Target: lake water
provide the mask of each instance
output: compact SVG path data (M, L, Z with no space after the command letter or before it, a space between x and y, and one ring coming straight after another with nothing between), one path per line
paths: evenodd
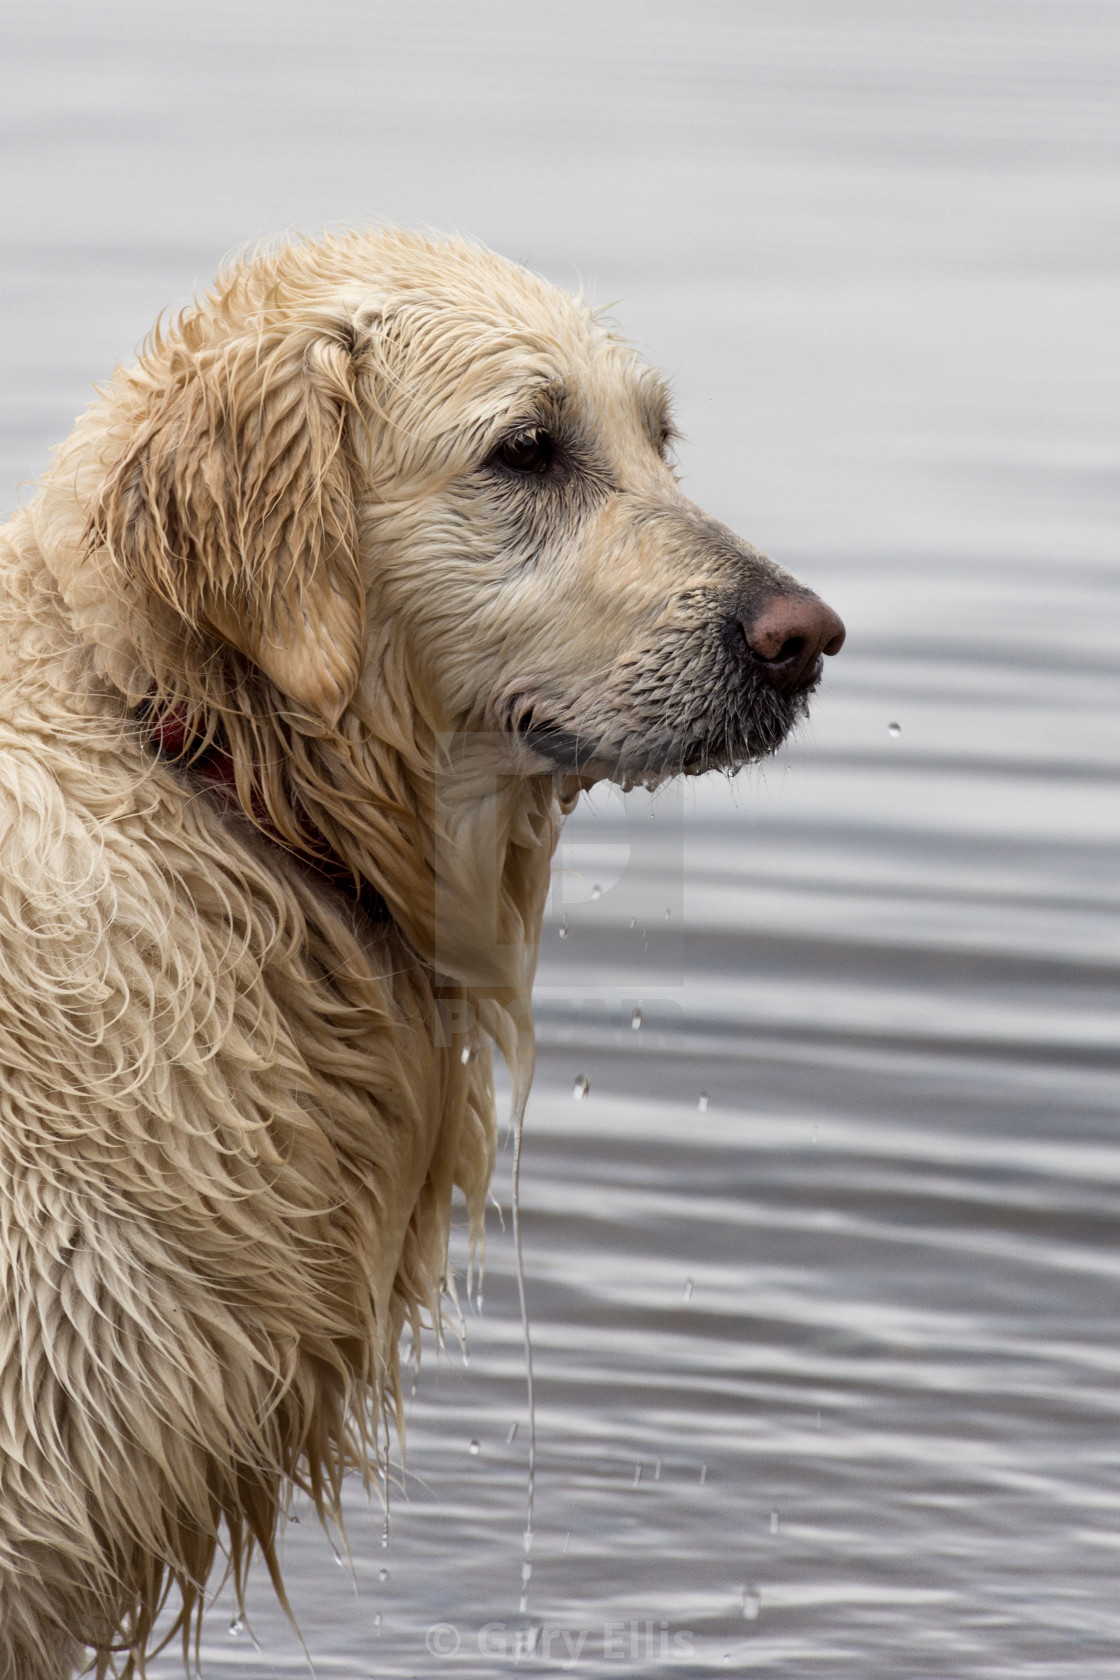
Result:
M598 298L674 379L689 493L818 587L850 625L806 732L763 772L649 796L596 795L572 819L561 851L537 986L540 1066L526 1124L521 1199L537 1386L536 1530L526 1616L520 1622L527 1442L524 1367L510 1229L509 1146L496 1176L482 1310L464 1302L469 1353L425 1347L389 1530L354 1490L344 1564L306 1511L284 1540L288 1581L305 1643L322 1677L759 1674L779 1680L1102 1676L1120 1672L1120 950L1116 355L1117 8L1084 0L773 0L472 5L58 3L5 8L4 236L0 259L0 482L11 503L103 374L233 246L284 227L388 219L467 231ZM258 1580L242 1631L223 1598L206 1618L201 1665L208 1680L309 1673L299 1642Z

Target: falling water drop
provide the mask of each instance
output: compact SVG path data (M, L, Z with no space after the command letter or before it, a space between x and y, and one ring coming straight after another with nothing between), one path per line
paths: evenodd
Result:
M708 1468L707 1463L701 1465L700 1485L705 1485L707 1480Z
M510 1642L505 1649L516 1660L533 1655L539 1646L542 1630L542 1623L522 1610L517 1617L509 1618L504 1625L506 1636Z
M633 1486L636 1487L640 1484L642 1475L642 1466L639 1461L635 1466L634 1479Z
M469 1453L473 1456L479 1455L481 1448L480 1441L476 1439L472 1439L469 1444Z
M709 1093L706 1091L701 1091L698 1100L698 1110L701 1112L707 1112L709 1105Z
M685 1303L689 1302L692 1296L694 1287L694 1280L691 1278L686 1278L683 1290L683 1299Z
M901 725L897 722L890 722L888 725L888 734L893 738L899 737L901 733Z
M589 1093L590 1087L590 1081L586 1075L581 1074L576 1077L573 1086L573 1098L578 1101L584 1100Z
M632 931L636 926L636 917L632 917L629 922L629 927Z
M530 1581L532 1577L532 1564L527 1561L521 1565L521 1580L526 1583Z
M602 895L602 887L598 884L594 884L591 889L590 896L592 900L598 900Z
M566 1531L562 1551L566 1555L569 1550L571 1535L570 1531Z
M389 1569L386 1567L382 1567L378 1573L378 1578L379 1582L384 1583L389 1579L390 1573Z
M508 1445L513 1443L517 1435L519 1426L518 1422L514 1421L510 1426L506 1439L506 1444Z
M567 939L569 930L568 927L568 920L565 915L561 920L557 930L559 939Z
M772 1510L770 1514L769 1523L769 1530L771 1534L777 1534L779 1530L779 1514L777 1510Z
M643 1015L640 1007L634 1009L631 1020L631 1028L636 1031L640 1029L642 1025Z
M464 1065L468 1065L472 1058L471 1046L465 1044L460 1053L460 1062Z
M375 1630L380 1630L382 1622L382 1613L379 1612L375 1614L373 1623Z
M760 1610L760 1596L757 1588L745 1585L742 1590L742 1614L744 1619L752 1621L758 1618Z
M231 1637L239 1637L245 1629L245 1619L243 1615L237 1614L231 1621L229 1625L229 1633Z

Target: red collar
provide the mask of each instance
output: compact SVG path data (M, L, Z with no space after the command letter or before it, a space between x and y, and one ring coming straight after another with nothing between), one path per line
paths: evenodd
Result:
M238 796L233 758L221 733L203 748L198 735L189 732L185 707L158 707L149 699L138 708L136 716L156 752L189 779L206 787L244 813L244 808ZM291 847L276 830L263 806L255 803L250 817L259 832L311 875L330 884L366 913L367 918L381 925L392 920L390 909L381 894L366 880L356 887L352 872L319 831L305 822L302 826L309 843L308 853Z

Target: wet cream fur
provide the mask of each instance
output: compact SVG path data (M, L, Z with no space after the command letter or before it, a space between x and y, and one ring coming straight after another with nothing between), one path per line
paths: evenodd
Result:
M186 1642L223 1551L239 1593L256 1547L279 1585L274 1537L293 1484L332 1515L348 1468L374 1475L397 1403L397 1341L405 1323L439 1325L453 1186L461 1189L477 1239L496 1138L489 1044L498 1042L524 1091L532 1067L528 1005L552 849L576 785L503 728L529 693L562 696L626 754L625 686L661 634L683 637L724 561L636 519L636 508L693 518L656 446L665 402L658 380L584 308L528 273L475 248L388 232L293 244L241 261L108 384L0 544L0 1680L61 1680L92 1655L97 1676L139 1674L157 1615L170 1601ZM534 534L492 504L473 469L526 406L559 389L578 405L616 487L599 511L560 510ZM219 731L234 759L240 813L153 753L136 708L175 706L200 741ZM374 924L294 857L324 843L388 903L391 922Z

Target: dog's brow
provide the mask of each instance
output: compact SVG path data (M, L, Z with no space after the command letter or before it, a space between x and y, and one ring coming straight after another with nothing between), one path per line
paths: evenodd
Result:
M502 408L494 412L489 429L499 431L523 425L527 426L544 421L554 421L560 417L566 404L568 393L563 381L553 380L525 380L509 388Z

